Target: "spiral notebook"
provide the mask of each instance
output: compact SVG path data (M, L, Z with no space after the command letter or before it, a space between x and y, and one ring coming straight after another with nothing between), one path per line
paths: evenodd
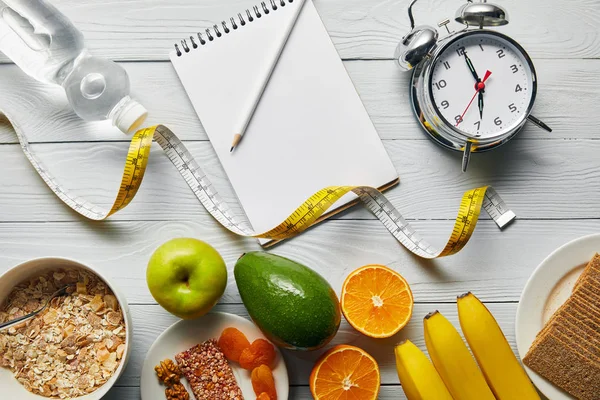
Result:
M239 118L253 79L265 65L269 51L275 51L278 33L283 35L286 23L298 3L288 0L273 0L244 11L177 44L169 56L249 220L255 230L266 231L278 225L312 194L323 187L335 185L366 185L386 189L398 183L398 175L311 0L306 1L239 147L230 154L235 121ZM356 200L355 194L347 194L321 220L351 206ZM273 244L262 240L263 245Z

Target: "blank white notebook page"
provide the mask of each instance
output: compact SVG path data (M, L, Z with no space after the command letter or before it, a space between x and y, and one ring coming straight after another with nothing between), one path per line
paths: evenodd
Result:
M262 233L278 225L313 193L327 186L340 185L365 185L381 187L395 180L398 176L312 2L307 0L241 142L232 154L230 149L236 123L240 118L252 86L252 81L266 65L269 52L276 52L278 34L282 34L297 2L289 4L241 26L226 35L219 24L222 35L179 56L171 52L171 60L203 125L246 214L254 229ZM334 206L340 206L356 197L351 193Z

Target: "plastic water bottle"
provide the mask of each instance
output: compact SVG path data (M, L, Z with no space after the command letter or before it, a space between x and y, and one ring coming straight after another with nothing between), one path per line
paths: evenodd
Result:
M0 0L0 50L26 73L39 81L61 85L65 91L69 102L73 109L82 119L90 121L109 120L122 131L126 133L139 127L147 115L147 110L136 101L130 98L130 85L127 73L121 66L109 60L91 56L85 47L82 33L72 24L70 20L46 0Z

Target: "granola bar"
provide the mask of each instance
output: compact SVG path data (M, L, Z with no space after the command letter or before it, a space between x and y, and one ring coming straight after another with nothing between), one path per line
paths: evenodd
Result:
M220 348L218 346L216 340L212 339L195 346L190 349L180 353L175 356L177 362L181 371L188 382L197 400L243 400L242 392L237 383L232 370Z
M0 322L5 322L39 309L50 295L63 286L76 283L76 292L53 300L46 310L30 320L0 332L0 366L13 371L15 377L28 391L42 396L61 399L79 397L93 392L104 384L114 373L121 362L125 350L126 332L123 315L116 298L103 281L93 274L84 270L67 270L57 269L17 285L0 307Z

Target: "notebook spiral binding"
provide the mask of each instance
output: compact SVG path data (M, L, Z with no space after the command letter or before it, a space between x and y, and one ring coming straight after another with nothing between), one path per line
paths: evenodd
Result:
M262 1L260 5L256 5L251 8L245 10L246 14L245 19L242 13L238 13L237 17L231 17L229 25L224 19L221 23L222 31L218 24L213 25L213 27L205 29L204 34L207 38L205 40L202 32L197 32L197 42L193 34L187 39L180 40L181 50L179 44L174 44L177 56L180 57L185 53L189 53L192 49L196 49L201 45L205 45L209 42L215 40L215 36L220 38L224 34L229 34L232 30L236 30L241 26L245 26L248 22L252 22L273 11L277 11L279 7L284 7L289 3L293 3L295 0L270 0L268 1Z

